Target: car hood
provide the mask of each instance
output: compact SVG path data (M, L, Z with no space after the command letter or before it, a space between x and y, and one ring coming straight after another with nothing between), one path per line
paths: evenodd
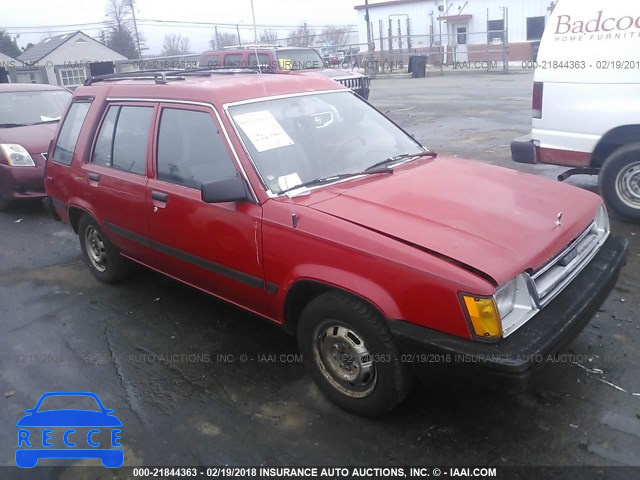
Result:
M393 175L370 177L370 181L359 182L349 189L349 183L333 186L338 195L309 204L310 207L430 252L488 276L499 286L522 272L539 268L579 235L593 220L601 201L595 194L550 180L504 168L452 158L438 158L419 166L399 168ZM561 226L555 226L560 211L562 215Z
M122 426L122 422L116 416L94 411L78 410L53 410L25 415L17 422L16 426L21 427L117 427Z
M40 154L47 152L49 145L55 134L59 122L53 122L48 124L30 125L22 127L0 128L0 143L20 144L30 153L33 158L35 163L39 165L44 164L44 160Z

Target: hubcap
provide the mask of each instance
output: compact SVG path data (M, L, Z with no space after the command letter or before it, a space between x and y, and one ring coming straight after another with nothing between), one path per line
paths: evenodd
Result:
M107 256L105 246L98 231L93 226L86 229L85 238L85 244L87 253L90 261L96 270L103 273L107 268Z
M618 174L616 181L616 192L619 198L626 204L632 208L639 209L640 207L640 162L635 162L628 166Z
M363 339L356 331L336 321L327 321L318 326L314 333L314 342L313 349L315 360L327 380L338 390L344 394L356 398L362 398L368 396L374 390L377 380L376 371L372 356Z

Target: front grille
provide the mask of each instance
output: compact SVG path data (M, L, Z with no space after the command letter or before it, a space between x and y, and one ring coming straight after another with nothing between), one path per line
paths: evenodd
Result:
M369 88L369 78L364 76L358 77L351 77L335 79L340 83L351 90L357 91L361 91Z
M608 236L608 232L599 231L594 222L562 252L549 262L531 275L537 293L539 305L544 306L559 294L567 284L571 282L590 261L595 255Z

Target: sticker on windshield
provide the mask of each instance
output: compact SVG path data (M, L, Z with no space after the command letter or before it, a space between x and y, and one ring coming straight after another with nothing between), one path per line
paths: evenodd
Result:
M263 110L234 116L235 120L245 133L256 149L260 153L266 151L295 144L269 110Z
M278 184L281 191L289 190L301 184L302 181L297 172L291 174L278 177Z

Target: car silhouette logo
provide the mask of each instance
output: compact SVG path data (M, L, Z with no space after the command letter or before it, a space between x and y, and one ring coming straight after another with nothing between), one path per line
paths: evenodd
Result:
M100 459L105 468L120 468L124 462L124 452L119 443L122 423L114 414L114 410L105 408L97 395L91 392L69 391L48 392L42 395L34 408L25 410L26 415L17 422L18 432L18 448L15 453L16 466L23 468L31 468L36 466L39 459ZM77 409L59 409L44 411L39 411L44 400L51 397L89 397L94 399L100 411ZM53 428L65 430L61 437L65 448L53 448ZM110 448L101 448L101 443L95 438L105 429L110 431ZM42 438L35 436L30 428L42 428ZM75 428L90 428L85 435L80 434ZM84 442L89 448L84 449Z

